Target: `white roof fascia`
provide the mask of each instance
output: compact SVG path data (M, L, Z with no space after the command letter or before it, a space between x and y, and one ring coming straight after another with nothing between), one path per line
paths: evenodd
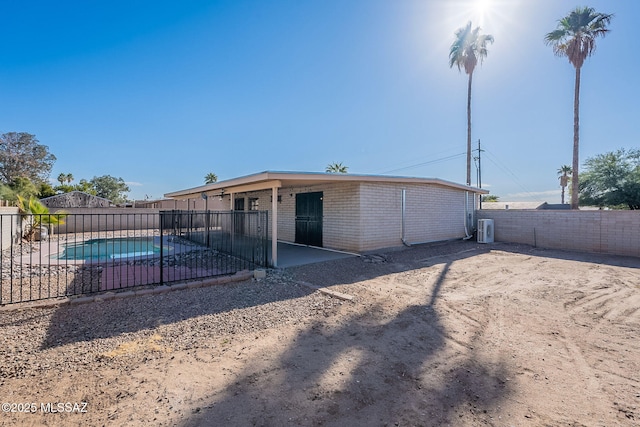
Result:
M198 196L204 192L213 194L246 192L285 186L289 185L288 181L307 184L333 182L383 182L407 184L425 184L438 185L481 194L489 194L487 190L434 178L404 177L399 176L365 175L309 172L280 172L267 171L250 175L165 194L166 198L185 199Z

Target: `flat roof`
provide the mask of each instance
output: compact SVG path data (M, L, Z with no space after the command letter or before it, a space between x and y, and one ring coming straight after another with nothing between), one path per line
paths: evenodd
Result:
M311 172L264 171L259 173L244 176L214 183L168 193L164 194L165 198L183 199L199 197L203 194L214 195L263 190L274 188L290 187L328 183L351 182L375 182L409 184L420 184L437 185L482 194L489 194L487 190L434 178L429 178L394 176Z

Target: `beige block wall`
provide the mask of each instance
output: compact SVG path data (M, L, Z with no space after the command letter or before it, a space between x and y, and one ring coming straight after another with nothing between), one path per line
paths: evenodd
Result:
M159 222L158 209L142 208L143 209L123 208L65 208L67 209L52 209L52 212L63 210L69 214L65 219L63 224L55 226L52 234L58 234L84 232L91 232L121 230L130 230L155 229L159 228Z
M153 201L135 201L135 208L138 209L149 208L163 210L200 210L223 211L229 210L229 195L225 196L221 199L219 196L211 195L206 201L200 197L196 197L186 200L177 200L169 199Z
M441 186L407 185L384 183L340 183L290 188L280 188L278 193L281 199L278 203L278 240L289 242L295 242L295 194L323 191L323 247L354 252L364 252L385 248L402 246L402 223L401 190L406 189L406 211L405 232L406 240L411 243L420 243L460 238L465 237L464 224L465 192ZM243 193L234 197L245 197L245 205L248 210L250 198L258 198L259 210L267 210L269 214L269 235L272 236L271 221L272 215L271 190ZM473 210L473 199L471 195L469 207Z
M390 247L402 246L401 236L402 226L401 187L382 183L362 183L360 189L360 195L361 237L359 251L363 252Z
M20 216L18 215L19 211L17 207L0 207L0 229L1 251L10 248L13 241L17 241L19 239L20 231Z
M295 242L295 207L296 193L323 192L323 247L351 251L358 251L360 231L359 226L359 200L358 193L359 185L355 183L321 185L279 189L280 202L278 202L278 240L289 242ZM273 215L271 197L271 190L237 194L235 198L246 197L245 204L248 210L249 198L258 198L259 210L267 210L269 214L269 236L272 235L271 219Z
M360 251L367 251L381 248L402 246L402 189L406 189L405 202L405 240L409 243L421 243L445 240L464 237L464 202L465 192L441 186L407 185L380 183L364 183L361 188L362 226L363 233ZM468 207L473 210L473 203Z
M324 194L323 207L324 211L323 234L324 247L355 252L361 252L362 227L361 208L362 199L361 196L361 185L357 183L346 183L342 184L328 186Z
M494 236L496 241L528 244L544 248L569 250L631 256L640 256L640 211L568 211L522 210L480 210L478 216L482 219L494 219Z

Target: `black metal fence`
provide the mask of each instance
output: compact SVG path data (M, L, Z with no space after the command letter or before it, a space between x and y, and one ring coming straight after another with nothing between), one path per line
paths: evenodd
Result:
M3 248L0 254L0 305L68 296L118 290L147 285L158 285L230 274L240 271L267 265L267 212L160 211L159 213L71 214L61 217L53 215L0 215L0 226Z

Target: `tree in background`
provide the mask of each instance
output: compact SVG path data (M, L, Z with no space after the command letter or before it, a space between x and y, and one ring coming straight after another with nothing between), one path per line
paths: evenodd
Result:
M27 219L28 225L25 231L24 238L31 241L37 238L39 233L41 233L41 227L46 226L48 231L52 231L53 226L64 224L64 220L68 215L68 213L64 211L59 211L54 214L51 214L48 208L39 201L36 197L32 196L25 198L19 195L17 203L21 214Z
M66 184L64 183L70 184L74 179L74 178L73 174L69 173L65 174L64 173L60 173L57 178L57 181L62 185Z
M563 165L558 169L557 173L559 176L560 183L562 191L561 194L561 204L565 204L565 189L568 185L570 181L570 175L572 174L572 170L571 166L567 165Z
M0 198L12 202L20 202L21 197L23 201L23 207L28 207L32 198L41 198L77 190L108 199L115 203L122 203L126 201L126 195L130 190L122 178L116 178L109 175L94 178L89 181L83 179L76 185L70 185L75 180L72 173L62 173L58 175L57 180L61 185L53 188L47 181L56 158L53 154L49 153L48 147L40 144L33 134L22 132L11 132L0 135Z
M571 199L571 209L578 209L579 203L579 97L581 79L581 69L587 57L592 55L596 47L596 38L605 36L610 30L607 28L613 16L612 14L597 13L592 7L579 7L560 20L556 29L546 35L545 42L553 48L554 53L558 56L566 56L575 69L574 108L574 127Z
M0 184L0 198L12 203L16 203L19 196L30 197L38 196L39 194L38 187L27 178L22 177L18 177L10 185Z
M348 173L348 167L342 164L342 162L333 162L335 163L328 164L326 167L325 172L330 173L340 173L344 174Z
M45 182L49 176L56 157L50 153L47 146L41 145L34 135L23 132L11 132L0 135L0 179L4 184L11 185L20 177L25 178L35 183Z
M96 195L97 195L96 190L92 184L88 181L85 179L81 179L78 184L77 184L73 187L75 191L81 191L89 194Z
M495 195L484 195L486 196L482 196L482 201L485 202L496 202L499 200L499 196Z
M621 149L616 151L598 155L585 161L585 170L580 185L580 202L585 205L593 205L601 207L618 208L627 208L633 210L640 210L640 149L625 150Z
M0 199L8 201L12 203L17 203L19 195L25 198L34 197L43 198L55 195L58 192L47 182L40 182L39 184L35 184L28 179L23 177L21 177L16 179L11 186L2 184L0 184Z
M211 184L217 182L218 178L216 174L214 173L208 173L205 177L205 184Z
M44 182L39 185L38 192L38 197L40 198L44 198L56 195L57 194L56 189L53 188L48 182Z
M0 184L0 199L15 203L18 201L19 196L22 196L26 198L39 196L39 188L26 177L17 177L11 185Z
M471 97L472 79L475 68L479 60L481 64L488 53L487 44L494 41L493 36L489 35L480 34L480 27L471 28L473 23L469 22L466 26L458 29L455 33L455 39L450 49L449 58L449 64L451 69L455 64L460 72L463 68L468 77L467 110L467 145L466 168L466 184L471 186Z
M130 190L122 178L116 178L109 175L105 175L100 177L93 177L89 182L95 191L95 195L99 197L105 198L117 204L126 202L126 195Z

